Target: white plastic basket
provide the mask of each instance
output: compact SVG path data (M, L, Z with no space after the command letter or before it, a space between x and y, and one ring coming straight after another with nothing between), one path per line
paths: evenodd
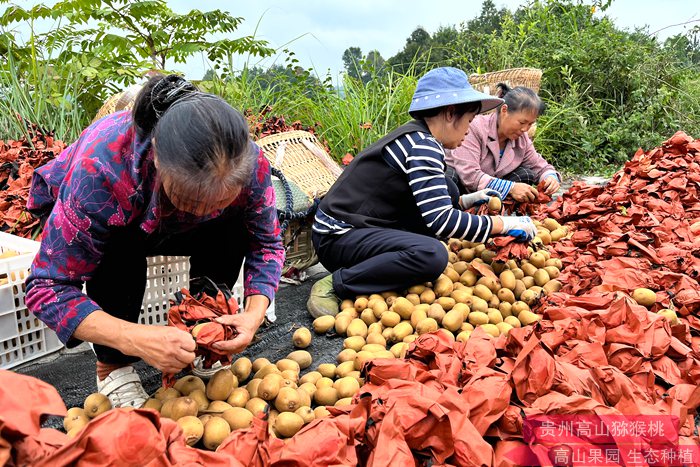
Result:
M60 350L63 346L56 334L30 312L25 305L25 281L34 258L40 247L39 242L0 232L0 255L10 250L20 254L14 256L0 259L0 369L8 369ZM189 284L189 258L182 256L157 256L148 258L147 280L139 322L143 324L156 325L166 325L170 299L173 294ZM241 269L232 291L241 309L243 309L243 274ZM275 321L274 300L267 312L268 319Z
M189 258L184 256L157 256L148 258L148 269L146 289L144 296L142 310L138 321L143 324L156 325L167 324L167 314L169 307L169 299L173 298L173 294L189 284ZM241 268L236 281L231 290L242 312L244 306L243 268ZM276 318L274 300L266 312L267 319L274 322Z
M0 253L5 253L10 250L19 253L19 255L0 259L0 328L0 368L8 369L58 350L63 346L56 334L30 312L25 305L25 281L32 262L39 248L39 242L0 232Z

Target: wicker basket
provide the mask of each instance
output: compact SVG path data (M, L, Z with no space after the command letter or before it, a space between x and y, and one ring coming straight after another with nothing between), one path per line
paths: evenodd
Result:
M469 77L470 84L477 90L492 95L497 94L497 84L504 83L511 87L522 86L533 89L537 93L540 88L542 73L541 69L531 68L513 68L499 71L480 74L471 74ZM535 122L529 129L528 134L531 139L534 138L537 126ZM495 111L493 110L486 113Z
M539 92L542 74L541 69L531 68L514 68L481 74L471 74L469 77L470 84L477 90L495 96L497 89L496 87L498 83L504 83L511 87L522 86L530 88L537 92Z
M290 183L295 185L308 196L310 200L318 199L325 195L343 170L329 156L313 134L303 131L290 131L271 135L260 139L256 142L261 148L273 167L279 170ZM310 212L305 218L292 220L285 231L284 238L286 257L283 274L302 271L319 262L311 241L314 212Z
M313 134L305 131L290 131L263 137L256 142L261 148L272 166L278 168L289 180L293 182L305 193L311 198L319 198L326 194L335 181L342 172L340 166L329 156Z
M124 91L113 95L108 98L102 106L92 121L92 123L100 119L109 114L123 110L128 110L132 109L137 96L142 87L141 85L132 85Z

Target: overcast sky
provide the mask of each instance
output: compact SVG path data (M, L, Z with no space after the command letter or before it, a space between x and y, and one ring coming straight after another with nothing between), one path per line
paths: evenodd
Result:
M375 48L385 59L394 55L402 49L406 40L416 27L421 26L432 34L441 26L457 25L478 15L481 9L481 0L433 0L423 3L407 0L359 0L347 1L317 0L276 1L268 0L249 0L245 2L217 0L210 0L196 4L187 0L169 0L168 4L178 12L183 13L193 8L226 10L246 19L237 32L241 34L253 34L257 25L257 37L267 40L273 48L281 48L287 43L305 68L313 67L322 76L329 70L335 81L343 69L342 54L349 47L358 46L364 54ZM694 22L684 26L669 26L690 21L700 20L700 0L615 0L605 14L612 18L619 27L631 29L648 26L651 33L665 28L657 34L662 39L674 34L681 33L700 23ZM208 66L199 58L177 67L191 78L199 79ZM523 0L495 0L496 6L514 10L520 5L528 2ZM278 63L283 64L284 58L277 57Z

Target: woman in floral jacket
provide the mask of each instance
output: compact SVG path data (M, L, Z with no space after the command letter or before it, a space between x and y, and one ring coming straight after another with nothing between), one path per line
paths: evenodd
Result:
M218 343L219 350L231 353L240 352L250 343L278 286L284 256L268 162L260 150L250 139L245 119L221 98L198 91L192 84L175 75L152 77L136 99L133 113L125 111L109 115L85 129L80 138L53 161L38 169L33 178L27 209L44 220L43 240L27 281L26 304L31 311L57 333L62 342L71 347L84 340L93 343L97 359L98 390L108 396L114 406L139 406L148 398L131 363L141 359L166 373L176 373L194 361L195 342L190 334L171 326L150 326L137 324L146 283L146 257L156 255L190 255L190 277L206 276L218 283L233 284L245 258L245 312L225 318L224 324L234 325L238 333L232 340Z

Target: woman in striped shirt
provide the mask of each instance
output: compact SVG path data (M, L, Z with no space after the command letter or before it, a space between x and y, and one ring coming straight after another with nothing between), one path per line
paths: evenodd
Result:
M414 120L398 128L360 153L339 178L322 201L314 222L312 239L321 262L332 274L314 284L307 306L313 317L337 313L339 298L350 298L357 295L404 289L412 285L436 279L447 266L447 251L437 238L459 238L482 243L493 235L512 235L526 241L534 237L536 230L529 217L499 216L475 216L462 211L499 193L488 189L460 197L456 185L445 176L445 149L457 148L468 131L471 120L480 112L490 110L501 104L502 100L473 90L464 71L449 67L433 69L419 80L409 111Z

